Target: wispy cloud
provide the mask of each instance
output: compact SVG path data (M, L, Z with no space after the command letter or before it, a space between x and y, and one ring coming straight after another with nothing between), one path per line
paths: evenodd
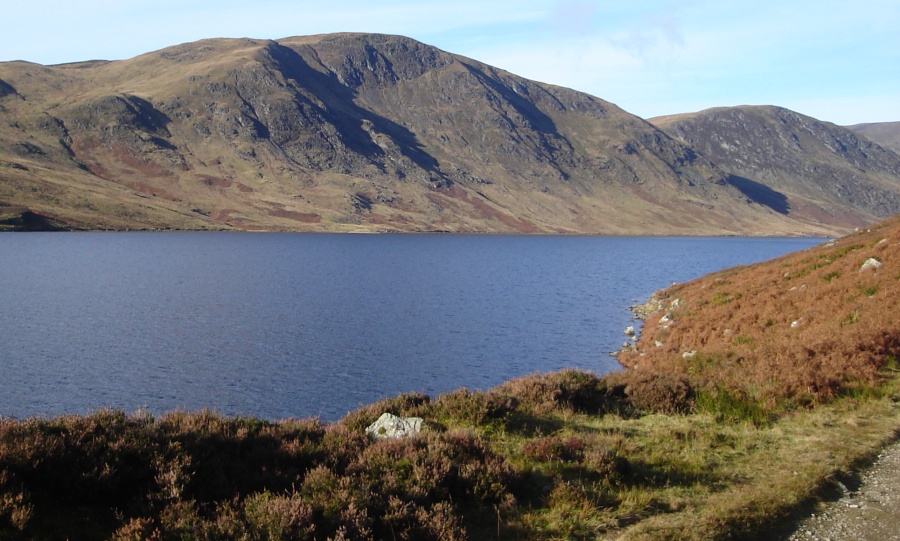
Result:
M557 35L569 36L573 35L583 35L591 33L595 29L594 18L597 13L596 2L589 0L566 0L555 2L550 11L548 19L552 29Z

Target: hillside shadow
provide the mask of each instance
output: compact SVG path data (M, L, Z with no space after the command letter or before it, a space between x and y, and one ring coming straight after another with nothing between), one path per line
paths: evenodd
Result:
M781 214L788 214L790 207L787 201L787 196L761 183L742 177L735 175L729 175L727 182L736 188L748 198L754 202L768 207Z
M479 69L469 64L465 64L466 68L485 86L491 89L498 94L515 109L517 113L527 120L531 124L531 128L545 135L559 136L556 126L552 119L544 113L530 100L524 97L505 85L499 84L497 80L489 76Z
M0 231L4 230L15 231L30 231L35 232L39 231L43 232L50 231L62 231L66 229L58 226L49 218L31 211L27 210L20 214L12 217L0 220Z
M389 136L405 156L422 169L440 175L437 160L425 151L413 132L402 126L369 110L355 105L356 92L340 82L334 73L326 74L313 69L297 51L274 42L267 50L284 76L292 80L299 86L308 90L326 106L324 108L298 94L297 99L302 99L322 117L334 125L341 133L343 142L354 152L371 160L384 156L384 152L372 139L369 133L363 127L363 121L369 121L374 131Z
M509 105L528 123L524 126L537 134L535 143L541 148L537 149L543 153L543 157L548 160L565 181L571 177L554 157L561 150L571 151L571 146L566 138L560 134L555 123L552 118L539 109L535 103L529 98L520 94L508 86L474 66L469 64L464 64L467 69L481 84L495 92L505 103ZM561 144L568 148L559 148ZM511 130L516 131L515 126ZM507 119L512 123L512 119Z
M12 95L17 94L16 89L11 85L4 81L5 80L0 79L0 98L4 97L8 95Z

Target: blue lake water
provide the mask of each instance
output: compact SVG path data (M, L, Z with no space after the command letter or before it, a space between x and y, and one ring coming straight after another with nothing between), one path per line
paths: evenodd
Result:
M624 342L623 328L633 323L629 307L662 287L727 267L760 261L817 244L823 239L658 238L436 235L337 235L333 234L175 233L25 233L0 235L0 416L19 418L88 412L105 407L155 412L209 408L227 415L250 415L270 419L311 416L333 421L362 405L403 392L421 391L432 396L461 387L485 390L513 377L574 367L604 373L619 368L610 353Z

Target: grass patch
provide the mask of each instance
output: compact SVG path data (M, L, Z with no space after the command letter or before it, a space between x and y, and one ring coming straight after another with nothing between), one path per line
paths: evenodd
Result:
M875 295L878 291L878 287L877 285L874 285L870 286L865 286L861 288L862 293L867 297L871 297Z
M699 392L696 398L697 410L714 416L717 421L730 423L747 422L757 427L762 427L770 424L773 416L773 411L757 400L746 396L741 396L726 389L717 388L712 390Z
M854 324L858 323L861 315L861 311L859 309L855 309L843 317L840 322L840 326L843 327Z
M731 293L724 291L717 292L712 298L711 302L716 305L723 306L728 304L741 298L742 295L739 293Z

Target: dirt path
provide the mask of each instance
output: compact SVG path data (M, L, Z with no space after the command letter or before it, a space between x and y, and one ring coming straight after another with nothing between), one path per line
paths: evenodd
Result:
M807 541L811 540L824 541L877 541L900 540L900 440L884 449L871 467L861 474L859 487L848 487L841 500L823 503L815 513L801 522L787 541Z

